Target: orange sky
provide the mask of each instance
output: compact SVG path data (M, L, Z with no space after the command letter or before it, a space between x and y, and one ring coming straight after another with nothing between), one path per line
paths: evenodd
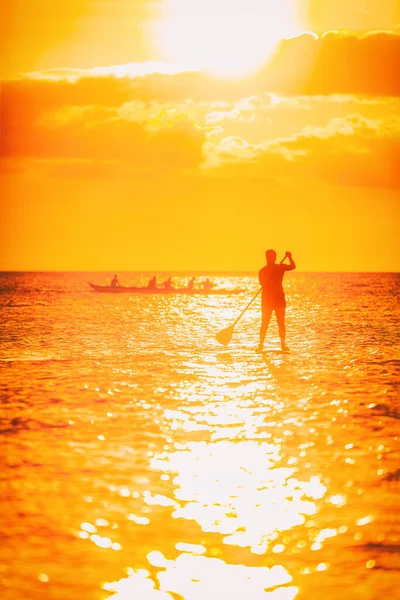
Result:
M73 1L56 6L43 0L17 0L7 5L0 33L2 48L0 247L0 269L21 270L169 270L257 270L267 247L276 247L279 253L292 249L301 270L400 271L400 246L397 233L400 214L400 87L398 82L400 37L399 3L395 0L314 0L298 3L294 0L199 0ZM210 74L195 72L199 67L207 68ZM301 35L305 29L319 34ZM293 40L279 42L285 35ZM178 73L183 68L194 73Z

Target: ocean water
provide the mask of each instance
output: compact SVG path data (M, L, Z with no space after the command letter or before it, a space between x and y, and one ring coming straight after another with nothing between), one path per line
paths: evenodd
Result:
M307 274L294 272L286 275L288 353L281 354L276 323L273 317L264 353L255 353L261 311L258 301L238 324L229 347L218 346L214 334L232 323L258 287L255 275L215 276L218 287L246 287L246 293L236 296L160 296L95 294L89 290L88 281L107 284L111 274L59 273L3 273L0 277L1 340L0 345L2 461L1 493L0 596L5 600L94 600L111 598L118 600L316 600L396 598L400 588L400 487L399 308L400 275L393 274ZM144 284L151 274L120 273L121 284Z

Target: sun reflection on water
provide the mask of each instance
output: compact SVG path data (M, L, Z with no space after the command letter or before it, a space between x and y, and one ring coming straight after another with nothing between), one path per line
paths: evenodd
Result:
M293 579L282 565L276 565L270 568L228 564L220 559L182 553L174 560L167 560L161 552L151 552L147 558L151 566L161 569L157 574L159 589L155 589L155 582L149 578L150 572L144 569L130 572L128 577L115 582L102 584L104 589L116 593L112 597L116 600L126 600L136 597L142 600L167 600L175 598L176 593L186 600L198 600L224 598L241 599L246 597L255 600L265 599L267 593L271 600L293 600L298 592L298 588L294 586L287 586Z
M299 481L294 475L295 469L280 466L279 445L256 441L238 442L219 441L210 443L194 442L188 443L185 449L154 456L151 461L151 468L175 475L173 482L176 487L174 493L180 507L174 510L172 517L196 521L204 532L216 532L222 534L224 544L248 547L255 554L264 554L270 544L277 536L277 532L282 532L305 522L305 517L316 513L316 502L325 496L326 489L318 476L311 476L308 481Z
M127 577L116 582L104 584L104 589L115 594L119 600L130 598L134 593L143 600L167 600L178 595L185 600L199 600L223 597L261 599L266 595L277 600L294 600L299 588L290 585L292 577L287 568L272 559L293 554L306 547L321 548L324 540L334 534L328 530L318 531L310 526L307 538L294 542L288 531L304 524L318 511L318 502L325 500L327 488L318 474L299 476L297 462L315 443L311 441L295 444L296 456L290 456L283 450L284 442L293 438L295 429L303 424L298 418L288 417L281 423L279 417L284 404L270 397L257 400L265 382L242 381L224 372L225 364L206 366L210 384L209 394L213 394L212 380L225 378L225 392L219 385L219 394L213 403L207 402L207 394L200 395L193 385L181 390L182 404L164 410L161 426L168 441L160 451L148 452L149 467L166 484L164 493L143 492L143 502L150 507L169 510L173 521L187 521L200 528L198 539L177 542L172 556L155 548L147 554L149 569L130 569ZM207 542L209 535L217 535L225 547L236 547L249 552L248 557L269 554L270 566L246 564L230 564L229 559L214 556ZM138 525L144 525L148 520L131 513L127 519ZM341 498L330 496L330 503L341 505ZM202 437L200 441L192 439L199 431ZM318 569L315 565L309 568L312 573ZM271 427L278 436L270 432Z

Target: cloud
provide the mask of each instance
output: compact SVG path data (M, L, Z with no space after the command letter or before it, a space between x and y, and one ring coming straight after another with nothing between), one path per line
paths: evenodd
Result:
M318 178L336 185L390 188L395 189L400 188L400 172L398 168L400 161L400 118L393 118L383 124L379 121L367 119L357 114L334 119L324 127L306 127L296 135L264 144L250 144L242 139L225 138L216 143L207 142L208 167L214 169L218 166L223 177L232 174L248 177L271 177L271 173L277 178Z
M116 107L104 106L66 106L54 111L43 111L34 121L11 121L5 125L2 148L3 157L17 159L15 163L9 162L5 171L9 173L21 168L21 158L39 159L42 165L50 165L53 173L64 177L93 178L116 177L137 172L201 168L205 175L268 178L317 178L337 184L399 188L398 165L400 161L399 141L400 135L399 100L390 99L376 99L365 104L352 97L332 98L316 96L312 98L282 98L268 94L243 98L233 103L214 104L186 102L182 104L132 101ZM349 110L360 109L363 113L356 112L341 116L331 116Z
M96 67L89 69L66 68L50 69L29 73L25 76L29 79L57 82L62 81L68 81L70 84L76 82L83 78L95 77L114 76L118 78L128 77L132 78L155 74L160 74L171 75L181 73L185 71L190 71L190 69L185 69L181 66L171 63L167 63L159 61L147 61L140 63L131 63L113 66L103 67Z
M217 79L206 73L186 72L173 74L155 73L142 76L132 73L120 77L101 70L52 72L52 77L24 78L3 83L1 99L1 156L6 159L30 158L54 163L57 173L77 177L114 175L135 170L180 168L187 169L206 167L206 171L221 169L221 174L237 168L237 174L265 177L267 172L277 176L317 177L346 184L398 187L396 164L399 158L398 143L399 136L394 116L400 105L400 82L396 70L400 70L400 34L379 31L360 37L341 32L330 32L320 37L310 34L283 41L271 63L251 78L233 81ZM274 90L285 90L287 95L281 95ZM14 166L3 169L11 173Z
M206 123L208 124L217 123L226 119L231 120L236 120L240 113L238 109L233 108L231 111L212 111L206 115Z
M3 111L10 110L9 106L21 105L33 111L41 107L49 110L68 105L92 105L117 106L131 101L153 102L183 102L187 100L198 102L213 102L236 101L242 98L258 97L262 93L269 92L287 95L327 95L338 94L392 96L400 96L400 31L372 32L361 36L337 31L318 36L310 33L280 42L275 54L260 71L247 78L230 80L216 77L207 73L184 71L177 73L176 69L155 63L144 63L141 71L138 65L121 65L83 70L73 69L57 69L39 72L17 80L7 81L2 84L2 99Z
M202 147L205 134L183 113L161 114L157 122L157 111L153 111L153 117L158 126L151 127L151 112L146 119L139 109L144 110L139 104L137 120L131 106L122 105L121 107L97 106L64 106L57 111L22 110L18 119L18 112L13 109L7 118L3 119L1 153L5 157L33 157L45 159L70 159L128 163L138 168L149 166L188 168L198 166L202 159Z
M372 32L359 36L339 31L332 31L319 37L314 34L306 34L282 42L271 64L266 67L262 75L272 88L289 94L358 94L388 96L400 96L400 90L400 34L394 31Z

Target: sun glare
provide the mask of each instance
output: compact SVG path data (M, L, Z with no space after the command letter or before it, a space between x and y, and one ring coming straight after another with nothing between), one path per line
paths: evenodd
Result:
M271 55L280 39L296 35L300 31L292 0L167 0L165 18L160 26L159 41L167 60L189 63L195 69L204 69L218 75L229 76L239 76L246 75L258 69Z

